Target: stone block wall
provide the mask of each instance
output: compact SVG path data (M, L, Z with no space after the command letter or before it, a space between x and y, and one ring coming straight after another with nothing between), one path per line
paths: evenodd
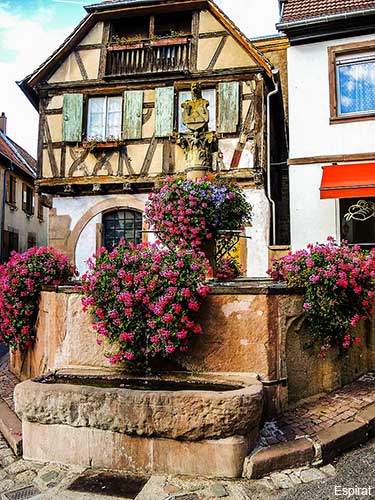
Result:
M307 323L303 321L302 297L298 292L264 282L246 280L226 285L215 284L198 314L205 334L193 338L189 352L178 355L176 361L157 367L162 370L184 370L198 372L212 372L253 373L259 376L264 385L267 412L271 414L280 412L291 403L308 396L335 389L354 380L367 371L375 369L375 324L365 324L357 331L363 343L348 353L348 357L341 357L337 351L332 351L324 361L317 358L316 350L305 348L309 338ZM26 353L17 352L11 355L11 371L23 380L61 369L73 371L105 372L122 371L124 366L112 367L105 358L105 346L97 346L89 314L82 312L81 297L72 287L56 287L41 293L36 342Z

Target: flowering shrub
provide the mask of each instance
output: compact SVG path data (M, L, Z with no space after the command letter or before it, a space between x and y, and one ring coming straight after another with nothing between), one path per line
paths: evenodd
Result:
M241 270L236 258L232 257L223 257L217 261L216 273L216 277L223 280L232 279L238 278L241 274Z
M371 315L374 299L373 285L375 276L375 251L368 253L361 251L359 246L349 247L344 241L340 247L335 243L332 238L328 238L328 244L308 245L307 250L303 250L292 253L273 263L273 267L269 272L274 281L284 281L289 286L304 288L304 306L314 339L320 343L320 356L324 357L325 351L336 345L344 350L360 342L360 338L353 336L352 330L358 323Z
M192 313L199 310L201 299L207 295L209 288L204 282L207 264L202 255L186 251L173 252L167 249L145 243L136 246L123 243L110 252L103 248L97 253L95 261L89 260L89 270L82 278L82 302L85 309L90 308L94 319L94 328L98 335L97 342L101 345L103 338L107 338L112 347L112 352L106 355L112 364L122 361L131 361L136 368L142 368L149 357L161 356L166 357L177 351L187 350L189 335L201 333L201 328L192 318Z
M247 202L243 193L239 187L227 184L224 180L217 178L213 180L206 178L200 179L196 182L180 178L169 180L158 193L151 194L146 209L146 217L150 226L156 231L160 240L170 248L176 247L197 249L201 250L206 240L217 239L220 230L238 230L251 219L251 205Z
M38 248L34 247L21 254L13 253L9 261L0 267L0 341L8 345L11 349L16 350L17 348L26 349L34 340L35 332L33 327L36 319L38 304L38 295L43 285L57 285L73 277L76 273L75 268L69 263L68 258L50 247L44 247Z

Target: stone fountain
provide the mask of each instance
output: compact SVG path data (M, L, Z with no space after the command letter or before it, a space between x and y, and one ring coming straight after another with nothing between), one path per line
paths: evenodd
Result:
M15 393L16 411L22 420L24 457L28 459L111 469L124 469L129 472L145 474L156 473L234 477L242 476L243 461L255 444L263 408L263 386L256 376L248 373L218 373L205 369L203 364L197 367L200 374L184 371L163 373L158 376L136 378L126 373L112 373L107 369L100 370L99 366L82 369L82 359L87 359L96 348L86 346L95 343L94 332L90 332L86 339L82 339L82 314L79 297L73 302L71 290L63 292L66 300L57 294L55 304L45 305L47 291L42 293L36 343L33 349L34 361L40 351L46 352L41 343L63 330L67 353L62 355L57 343L49 350L54 362L54 373L45 375L47 363L43 361L32 375L44 375L17 385ZM192 98L183 103L183 120L190 132L179 136L177 141L185 153L187 177L193 179L203 177L212 169L214 153L219 149L215 132L208 130L209 116L208 101L202 98L200 84L192 84ZM72 351L76 352L74 363L67 367L67 356L71 358ZM51 326L58 319L58 328ZM47 320L48 311L54 311ZM71 337L65 341L68 331Z

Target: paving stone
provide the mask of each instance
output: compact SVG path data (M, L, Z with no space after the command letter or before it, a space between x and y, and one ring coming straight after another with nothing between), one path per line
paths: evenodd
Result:
M0 470L0 481L1 481L7 477L8 475L5 470L1 469Z
M319 470L329 477L335 477L337 473L335 468L333 465L329 464L319 468Z
M30 469L29 463L21 459L21 460L16 461L6 467L6 470L8 474L17 474L26 471Z
M2 481L0 481L0 493L3 493L11 490L14 486L14 481L10 479L6 479Z
M220 483L216 483L211 486L211 492L214 497L218 498L222 498L227 497L229 496L227 491L225 487L221 484Z
M12 456L13 456L13 453L11 449L7 446L8 447L0 449L0 461L3 457Z
M319 480L323 480L327 478L326 477L325 474L321 472L317 469L312 468L307 470L302 471L300 477L303 483L308 483Z
M295 473L292 473L288 475L290 480L293 484L293 485L297 485L302 483L300 476Z
M13 454L1 458L0 461L1 466L5 468L10 465L16 461L16 459Z
M270 477L273 483L277 489L288 489L293 487L293 484L288 475L282 473L278 473L276 472L272 474L271 473Z
M14 479L18 487L19 486L24 486L32 484L32 483L36 476L36 472L29 470L22 472L15 477Z
M262 487L266 487L267 489L274 490L275 488L275 486L270 477L268 477L268 476L256 481L256 484Z

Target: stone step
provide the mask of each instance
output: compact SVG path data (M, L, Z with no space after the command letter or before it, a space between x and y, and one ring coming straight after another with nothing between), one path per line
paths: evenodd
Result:
M20 420L17 416L9 407L6 402L0 400L0 432L11 448L17 457L22 455L22 425Z
M256 450L250 455L245 458L243 476L249 479L259 479L275 472L307 465L327 464L342 453L354 448L375 435L375 404L372 404L358 413L352 420L339 422L329 428L309 437L303 437Z

